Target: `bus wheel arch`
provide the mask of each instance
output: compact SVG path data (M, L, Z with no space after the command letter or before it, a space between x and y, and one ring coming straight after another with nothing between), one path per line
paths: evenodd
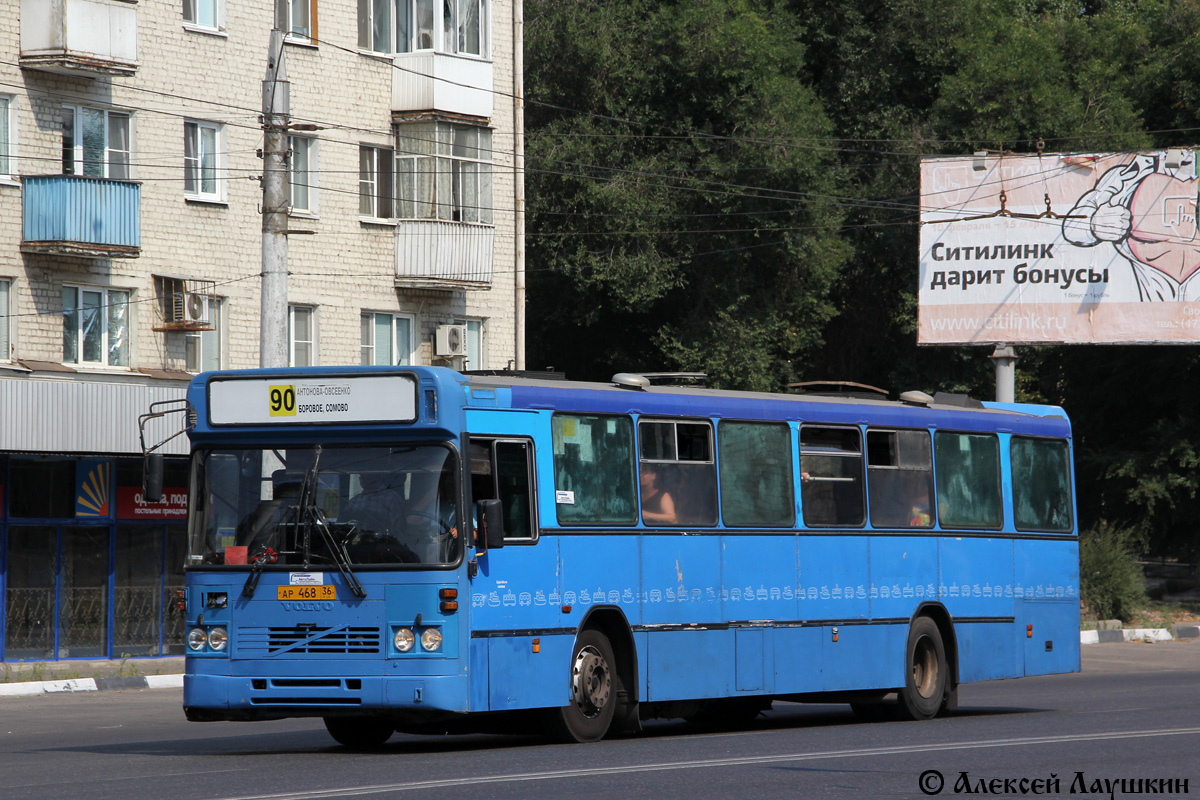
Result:
M905 684L898 693L899 709L904 717L915 720L931 719L956 706L957 682L957 646L952 622L944 607L939 604L931 603L920 606L910 621L904 656Z
M597 607L589 610L578 629L568 673L572 703L561 708L549 710L549 729L554 738L567 742L593 742L613 733L637 729L636 658L631 630L623 614L616 608Z

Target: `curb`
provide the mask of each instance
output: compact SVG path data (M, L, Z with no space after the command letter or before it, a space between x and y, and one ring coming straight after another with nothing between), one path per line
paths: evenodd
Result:
M1086 630L1080 632L1080 645L1125 642L1134 642L1153 643L1183 639L1189 639L1200 638L1200 626L1192 625L1178 625L1171 631L1164 628L1148 629L1141 628L1135 629L1111 630Z
M44 694L65 694L87 692L139 689L183 688L183 674L176 675L158 675L131 677L91 678L0 684L0 697L30 696Z

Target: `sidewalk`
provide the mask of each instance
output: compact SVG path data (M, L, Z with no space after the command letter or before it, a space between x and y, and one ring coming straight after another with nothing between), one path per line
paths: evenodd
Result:
M47 693L62 693L151 688L181 688L184 665L184 657L173 657L114 660L73 660L34 662L0 662L0 697L33 695Z
M1178 624L1171 629L1161 628L1149 628L1121 629L1119 621L1113 620L1114 626L1097 630L1080 630L1080 641L1082 645L1122 642L1136 642L1151 643L1169 641L1180 639L1200 639L1200 626L1194 623Z

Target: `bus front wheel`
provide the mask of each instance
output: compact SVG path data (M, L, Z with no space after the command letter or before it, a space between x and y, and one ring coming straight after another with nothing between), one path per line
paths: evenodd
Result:
M395 731L395 724L389 720L381 718L336 717L326 717L322 719L329 733L339 744L356 749L374 749L383 745Z
M552 735L561 741L582 743L598 741L606 735L612 722L619 695L620 680L615 670L615 661L609 639L597 630L585 630L579 634L574 647L570 671L570 703L562 708L552 709L550 715L550 727Z
M947 660L941 634L935 622L928 617L919 617L913 623L909 632L906 651L906 686L899 692L900 709L904 717L913 720L925 720L934 718L945 709L948 697L947 686L949 679Z

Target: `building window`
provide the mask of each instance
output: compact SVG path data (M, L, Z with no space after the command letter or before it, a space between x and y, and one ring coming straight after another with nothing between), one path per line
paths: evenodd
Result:
M359 184L360 216L385 219L393 217L393 169L394 151L389 148L381 148L363 145L360 149L360 180Z
M288 166L289 174L291 211L313 214L317 213L318 146L316 138L293 136L288 138L291 155Z
M397 126L397 148L396 173L399 217L413 219L434 219L492 224L491 130L483 127L438 121L401 124Z
M360 49L386 53L424 51L433 51L483 57L487 54L487 0L358 0L358 45Z
M197 373L221 369L221 302L215 298L206 298L210 329L185 330L185 348L186 368L188 372Z
M223 27L223 0L183 0L183 18L185 22L195 26L213 30L218 30Z
M223 188L223 181L220 174L223 164L223 155L220 149L223 131L221 126L213 123L193 121L186 121L185 126L185 196L193 199L220 200Z
M91 366L117 366L126 367L130 364L129 291L124 290L71 286L64 286L62 294L64 322L63 337L63 362Z
M9 178L15 173L14 158L14 151L16 139L15 133L15 108L14 97L0 95L0 178Z
M313 42L317 41L317 0L276 0L277 23L290 39Z
M11 319L11 281L7 279L0 279L0 361L6 361L11 359L10 323Z
M126 113L86 107L65 106L62 111L62 164L63 174L126 180L130 178L130 115Z
M466 340L467 345L464 369L469 370L477 370L486 369L483 346L483 320L466 320L467 335Z
M413 363L413 333L414 321L412 317L381 313L364 313L361 318L361 364L366 365L409 365Z
M315 308L306 306L289 306L289 366L315 366Z

